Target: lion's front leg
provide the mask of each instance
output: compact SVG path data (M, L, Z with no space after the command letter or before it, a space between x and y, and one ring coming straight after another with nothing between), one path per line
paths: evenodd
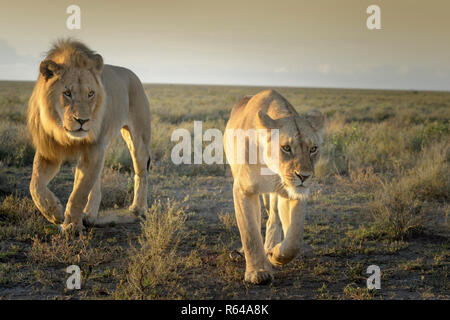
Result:
M84 153L81 158L76 169L74 184L74 187L67 204L65 213L64 222L61 227L63 231L74 228L77 231L83 231L83 226L82 222L84 209L88 200L88 197L96 182L100 179L101 171L103 167L104 159L104 152L95 152L95 150L91 150L91 153L87 152Z
M246 261L246 265L245 280L255 284L265 284L273 279L272 267L266 257L263 245L259 215L261 214L258 194L247 195L240 188L235 181L233 189L234 202L237 222L240 233Z
M84 209L84 213L83 218L84 222L89 225L94 225L97 219L101 202L101 177L99 176L96 180L96 181L90 193L89 194L87 203Z
M30 186L30 192L33 200L36 206L46 219L55 224L59 224L64 220L63 211L63 207L58 199L48 188L49 183L59 171L61 163L57 161L50 161L44 158L37 152L36 153L34 159L32 176Z

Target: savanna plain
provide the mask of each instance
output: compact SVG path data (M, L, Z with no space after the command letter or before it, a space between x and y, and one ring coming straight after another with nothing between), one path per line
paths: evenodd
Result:
M265 88L249 87L171 85L147 84L145 89L150 101L152 117L152 159L149 189L149 211L146 219L138 223L87 229L85 236L67 237L60 234L57 227L44 219L33 204L28 190L34 153L26 131L26 108L34 83L2 81L0 85L0 299L449 299L450 232L448 223L450 186L449 162L450 158L450 92L357 90L343 89L276 88L300 113L315 108L323 112L328 122L321 158L308 202L305 229L305 242L312 247L312 253L276 270L274 282L264 287L243 283L245 260L236 252L241 246L233 209L232 180L229 168L223 164L172 164L171 153L174 144L170 138L175 129L184 128L193 133L194 121L202 121L203 130L217 128L223 132L232 107L243 96L256 93ZM102 179L102 210L119 210L131 204L133 189L133 171L128 149L119 135L108 153ZM50 185L51 189L65 204L73 186L74 163L66 163ZM81 267L82 281L80 290L68 290L66 268L73 263ZM368 290L366 269L372 264L381 268L381 290ZM267 214L262 212L264 232Z

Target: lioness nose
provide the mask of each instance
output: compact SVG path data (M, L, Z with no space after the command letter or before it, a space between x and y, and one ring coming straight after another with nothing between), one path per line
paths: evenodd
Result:
M295 174L299 177L302 182L303 183L306 179L310 177L310 175L302 175L301 173L295 172Z
M82 119L75 117L74 116L74 120L75 120L80 123L81 126L85 123L89 121L91 119Z

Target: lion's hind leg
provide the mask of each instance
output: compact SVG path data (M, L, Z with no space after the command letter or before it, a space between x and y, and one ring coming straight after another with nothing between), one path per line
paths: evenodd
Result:
M138 132L140 130L132 130L126 126L121 129L122 135L129 149L132 159L135 173L134 180L134 195L133 202L129 209L137 215L145 216L148 206L147 201L148 179L148 173L150 162L150 152L149 143L150 133Z

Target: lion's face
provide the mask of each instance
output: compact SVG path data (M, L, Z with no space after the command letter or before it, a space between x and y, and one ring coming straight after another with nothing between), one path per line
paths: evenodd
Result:
M58 96L58 101L57 110L58 114L62 120L63 128L69 137L75 139L84 139L88 134L94 121L93 116L99 97L103 93L92 73L87 70L79 69L77 70L70 70L64 74L60 81Z
M311 185L314 174L315 167L320 155L320 147L322 140L322 134L324 123L324 116L318 111L314 111L302 116L297 116L284 118L276 120L271 119L267 114L260 113L259 117L264 127L270 129L278 129L279 134L278 143L269 138L267 141L269 149L273 147L278 147L278 152L268 154L266 161L269 168L278 174L284 187L293 198L305 193Z
M62 132L71 140L82 140L87 138L88 136L95 137L95 130L98 126L98 122L101 121L101 114L98 109L102 106L102 102L104 98L104 90L100 80L100 74L101 68L95 68L94 60L91 64L85 63L86 67L73 67L62 64L58 64L53 61L47 60L41 63L41 72L46 78L48 89L48 105L53 107L51 111L46 114L47 118L51 118L61 132Z

